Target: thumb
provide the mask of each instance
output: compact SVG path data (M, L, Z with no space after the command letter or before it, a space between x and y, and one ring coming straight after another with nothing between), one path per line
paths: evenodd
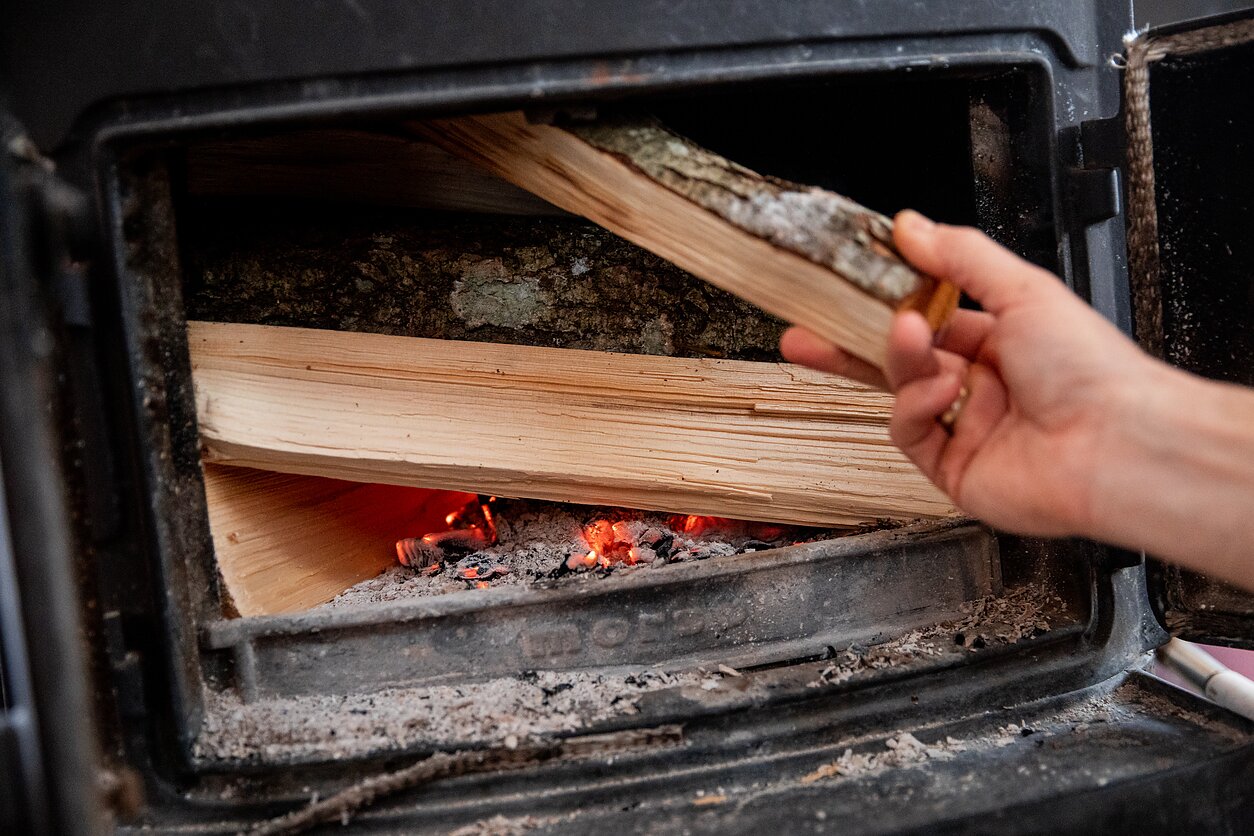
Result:
M941 280L948 280L981 304L986 311L996 314L1041 285L1041 278L1056 279L1045 271L1021 259L974 228L938 224L913 210L904 210L895 217L894 241L903 256L920 270Z

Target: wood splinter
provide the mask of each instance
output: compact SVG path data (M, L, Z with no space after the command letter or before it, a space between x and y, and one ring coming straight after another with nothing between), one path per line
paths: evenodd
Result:
M410 128L431 141L566 210L585 217L702 278L790 322L804 326L878 367L883 367L891 317L896 310L915 309L923 313L935 329L940 327L957 304L958 289L913 270L893 247L891 220L835 193L761 175L701 147L649 120L592 122L557 126L530 123L520 111L413 123Z

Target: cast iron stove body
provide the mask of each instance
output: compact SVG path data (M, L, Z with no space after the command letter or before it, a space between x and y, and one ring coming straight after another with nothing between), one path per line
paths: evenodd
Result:
M657 745L452 779L391 797L353 819L364 832L443 832L464 826L568 832L823 830L882 832L1204 829L1237 832L1254 816L1251 728L1139 671L1166 631L1249 642L1248 599L1155 569L1148 588L1143 558L1083 542L1022 540L963 521L931 523L631 575L295 615L227 618L218 592L197 448L183 305L186 149L207 141L510 108L646 106L669 114L700 142L777 175L836 187L886 213L910 205L947 221L972 223L1060 276L1121 328L1133 330L1121 208L1120 50L1129 10L1108 4L829 4L497 3L475 6L364 2L341 7L167 5L70 20L46 11L19 12L4 33L11 107L25 130L5 168L5 419L0 436L7 514L0 582L5 675L2 819L15 832L92 832L110 826L171 832L231 832L437 750L519 746L508 725L438 722L452 711L502 711L488 685L503 678L540 689L538 711L556 711L555 694L618 677L672 677L632 693L628 710L604 710L614 692L593 688L560 725L535 727L546 741L653 729ZM1167 345L1197 310L1245 339L1251 318L1214 314L1240 302L1253 258L1242 248L1223 267L1179 246L1163 257ZM1195 175L1172 161L1224 153L1221 139L1249 137L1247 114L1241 124L1177 135L1160 151L1182 191ZM982 612L1036 591L1051 604L1041 623L1002 642ZM1240 356L1171 355L1195 371L1251 382L1247 340ZM1206 89L1240 91L1250 53L1236 48ZM1158 73L1174 99L1206 66L1188 60ZM1197 207L1173 192L1159 225L1187 232ZM424 700L441 710L389 724L395 705ZM297 714L322 730L290 729L274 718ZM57 181L35 160L34 147L57 161ZM1203 267L1212 273L1204 292L1186 278ZM248 737L247 719L280 732ZM335 729L357 730L354 743L335 742ZM1250 189L1226 184L1248 210Z

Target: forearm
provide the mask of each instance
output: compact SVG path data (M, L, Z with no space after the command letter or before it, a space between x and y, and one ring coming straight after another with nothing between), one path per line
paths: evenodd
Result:
M1254 590L1254 390L1204 380L1156 365L1150 384L1141 389L1113 429L1110 441L1098 460L1088 536L1148 553Z

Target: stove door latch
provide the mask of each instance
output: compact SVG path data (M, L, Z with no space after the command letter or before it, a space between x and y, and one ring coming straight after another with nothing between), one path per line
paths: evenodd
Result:
M1072 228L1083 228L1117 216L1122 210L1122 191L1119 173L1123 163L1125 143L1122 114L1111 118L1085 121L1077 128L1070 129L1077 163L1067 169L1064 184L1065 209Z

